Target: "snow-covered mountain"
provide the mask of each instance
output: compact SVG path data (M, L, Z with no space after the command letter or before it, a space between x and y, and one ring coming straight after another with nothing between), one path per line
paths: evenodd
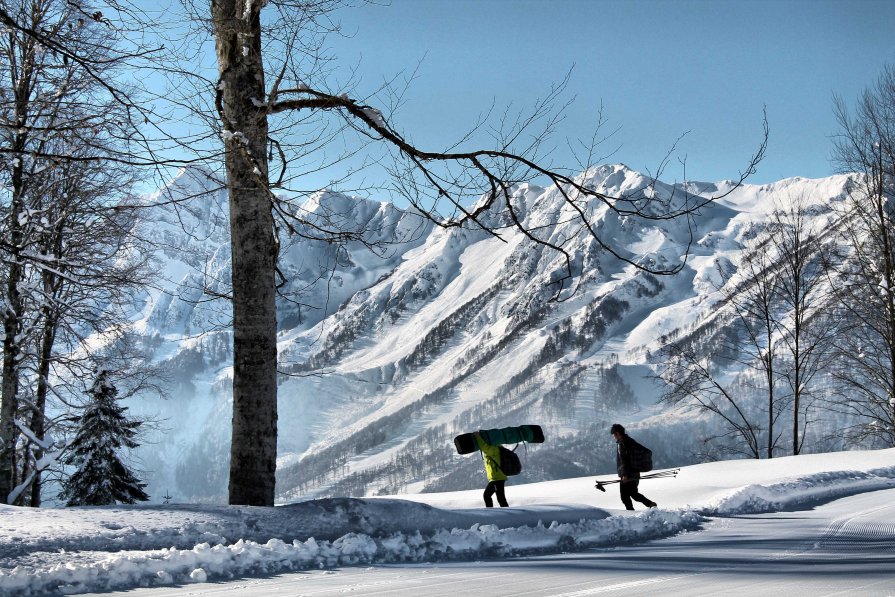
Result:
M721 271L734 275L746 246L761 234L774 208L805 200L820 223L844 197L848 176L814 180L795 178L768 185L746 185L705 206L695 218L695 243L687 220L651 221L622 216L597 201L585 207L594 218L596 235L630 260L656 267L674 267L688 255L684 269L675 276L656 276L616 259L571 219L559 192L528 185L516 188L516 207L528 226L549 231L549 240L564 247L572 257L573 280L557 298L557 280L566 273L564 257L505 226L498 237L472 228L438 229L414 211L334 193L322 193L305 202L298 215L307 222L356 232L368 242L326 243L283 232L281 268L286 281L279 311L280 385L278 494L281 501L321 495L368 495L470 488L482 485L479 458L456 456L451 440L455 433L523 423L542 424L549 442L526 448L524 480L535 481L605 472L614 468L608 425L621 420L655 449L658 467L695 462L699 431L711 422L656 404L661 389L652 379L655 352L670 338L693 332L719 313ZM206 174L185 171L160 194L176 199L148 212L140 226L161 242L159 278L135 313L135 324L175 378L171 398L163 402L144 401L131 407L162 422L143 449L143 465L151 494L220 501L226 493L230 413L228 303L209 297L225 293L230 261L225 195ZM620 165L604 165L582 174L583 182L610 196L644 196L658 202L723 195L733 183L665 185ZM501 226L509 221L498 208L484 216L488 225Z

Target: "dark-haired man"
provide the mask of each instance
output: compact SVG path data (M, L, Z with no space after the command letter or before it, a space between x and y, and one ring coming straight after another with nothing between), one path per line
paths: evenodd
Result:
M635 441L627 435L623 426L617 423L612 425L610 431L617 443L617 471L620 478L620 497L627 510L634 510L632 499L635 500L650 508L654 508L658 505L638 492L638 488L640 477L640 472L634 469L631 464L630 455L631 450L637 445Z

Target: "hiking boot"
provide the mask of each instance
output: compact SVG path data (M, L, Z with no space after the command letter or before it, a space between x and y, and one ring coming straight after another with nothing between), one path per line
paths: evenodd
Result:
M649 507L647 508L657 508L657 503L655 502L650 501L647 506Z

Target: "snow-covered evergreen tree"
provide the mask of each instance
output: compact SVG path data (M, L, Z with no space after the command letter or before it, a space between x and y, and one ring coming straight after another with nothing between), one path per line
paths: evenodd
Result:
M117 389L111 381L108 370L100 370L90 390L91 401L82 415L79 429L64 463L78 468L64 483L60 496L67 506L127 504L148 500L149 496L142 490L145 486L121 460L117 452L122 448L135 448L138 444L134 439L142 422L128 419L126 415L127 408L120 405L117 399Z

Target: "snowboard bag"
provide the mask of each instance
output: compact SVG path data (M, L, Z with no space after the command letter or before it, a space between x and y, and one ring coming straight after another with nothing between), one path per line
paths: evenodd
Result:
M523 425L519 426L484 430L479 431L484 441L491 445L517 444L522 442L535 443L543 443L545 439L542 428L538 425ZM465 433L454 437L454 445L459 455L469 454L479 450L475 438L474 433Z

